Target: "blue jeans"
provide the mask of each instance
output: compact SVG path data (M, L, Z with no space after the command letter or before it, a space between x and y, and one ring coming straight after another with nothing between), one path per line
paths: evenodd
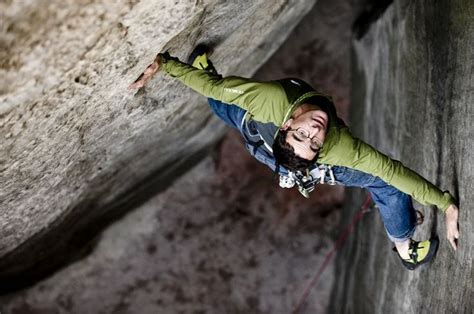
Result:
M379 209L387 233L392 242L397 242L404 241L412 237L416 227L416 213L413 206L411 197L388 184L378 177L354 169L338 166L332 166L334 176L338 184L351 187L359 187L367 189L371 195L373 200Z
M332 166L333 172L338 184L351 187L358 187L367 189L371 195L373 200L379 209L387 233L390 239L394 242L398 242L405 241L413 235L416 225L416 214L413 206L411 197L404 193L389 185L378 177L350 168L338 166ZM209 98L208 101L213 112L228 125L239 130L242 134L242 122L246 111L235 105L225 104L219 101ZM271 168L270 163L261 160Z

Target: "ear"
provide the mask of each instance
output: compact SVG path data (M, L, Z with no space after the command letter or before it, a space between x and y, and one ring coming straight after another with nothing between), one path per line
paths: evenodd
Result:
M283 124L280 129L282 130L286 130L290 128L293 122L293 118L291 118L284 123Z

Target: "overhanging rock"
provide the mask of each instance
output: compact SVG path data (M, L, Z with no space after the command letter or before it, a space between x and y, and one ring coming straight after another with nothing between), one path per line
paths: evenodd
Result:
M127 85L136 79L158 52L166 50L181 58L185 57L196 43L207 42L214 46L213 62L221 73L250 76L280 44L304 14L310 10L315 1L128 1L112 2L50 1L44 3L32 0L0 5L2 16L0 71L2 78L0 89L0 186L0 291L6 292L30 283L86 252L85 245L108 223L167 185L199 156L208 145L216 141L222 133L220 125L212 118L203 98L168 78L159 75L135 96L126 90Z

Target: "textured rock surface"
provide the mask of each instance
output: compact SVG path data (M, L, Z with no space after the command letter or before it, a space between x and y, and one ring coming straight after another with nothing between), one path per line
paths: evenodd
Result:
M314 1L234 1L230 2L208 1L72 1L22 1L2 3L1 57L0 150L1 209L0 216L0 290L8 290L49 270L80 254L86 239L90 239L106 224L170 183L171 179L186 169L203 149L222 135L223 127L212 119L203 99L170 79L159 76L143 91L134 96L126 91L126 86L138 76L160 50L169 50L180 57L186 56L197 42L206 41L215 44L214 60L220 71L249 76L278 47L292 28L313 5Z
M330 312L337 313L472 313L474 306L474 275L472 262L474 258L473 172L474 122L473 89L474 2L467 0L455 1L396 1L370 29L362 39L354 42L353 108L352 123L356 125L360 136L383 151L402 161L442 188L450 190L458 198L460 205L460 228L461 236L458 253L453 253L446 239L444 216L435 209L426 207L422 209L425 215L425 222L417 230L415 238L422 239L437 233L442 241L436 258L429 266L410 272L403 268L394 254L388 241L377 213L369 214L358 227L357 232L341 254L336 269L337 278ZM345 211L343 224L347 222L355 212L348 207ZM360 199L360 195L354 191L349 200L356 202Z
M322 263L325 255L332 246L338 222L343 189L320 186L308 202L295 191L280 190L266 167L253 160L244 149L236 132L230 132L214 153L215 159L212 163L209 158L159 195L142 205L105 231L90 255L28 289L0 297L0 312L5 313L275 313L289 313L302 295L308 280ZM302 77L320 90L330 93L335 97L338 111L346 117L349 92L349 57L350 25L362 6L356 2L320 0L282 46L258 72L257 78L272 79L289 76ZM333 280L333 265L329 265L320 282L312 291L307 301L304 313L325 313Z

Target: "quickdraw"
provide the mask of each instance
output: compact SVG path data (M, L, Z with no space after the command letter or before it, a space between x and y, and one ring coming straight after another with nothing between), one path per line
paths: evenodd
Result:
M280 175L280 187L285 188L291 188L296 185L298 188L298 190L304 197L309 198L309 194L314 190L317 184L324 184L335 185L336 183L334 174L332 170L332 166L328 165L321 164L314 168L310 171L308 170L304 173L300 171L294 172L289 172L289 176ZM329 180L326 180L327 175L329 175Z

